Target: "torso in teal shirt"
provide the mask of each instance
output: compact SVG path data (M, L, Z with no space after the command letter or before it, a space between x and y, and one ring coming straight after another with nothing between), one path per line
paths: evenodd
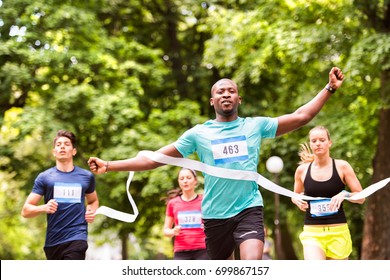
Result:
M253 118L239 118L231 122L219 122L214 120L210 120L185 132L174 144L178 151L185 157L196 152L201 162L209 165L238 170L244 170L256 172L259 160L261 142L263 138L275 138L278 122L276 118L258 117ZM263 206L263 201L256 182L252 181L226 179L203 174L205 179L205 184L204 196L202 204L202 210L203 218L208 219L225 219L236 215L247 208L257 206Z

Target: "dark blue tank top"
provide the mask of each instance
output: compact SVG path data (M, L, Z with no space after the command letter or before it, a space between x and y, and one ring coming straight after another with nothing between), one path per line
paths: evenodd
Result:
M304 194L309 196L316 197L321 197L330 198L336 195L345 189L345 185L342 181L337 171L334 158L332 160L333 167L332 170L332 175L330 179L325 181L315 181L311 176L311 169L312 163L309 165L306 176L304 182ZM310 201L309 203L309 207L306 211L305 220L304 225L325 225L330 224L345 223L347 222L343 208L343 204L342 203L337 213L331 215L325 216L319 216L313 217L310 212Z

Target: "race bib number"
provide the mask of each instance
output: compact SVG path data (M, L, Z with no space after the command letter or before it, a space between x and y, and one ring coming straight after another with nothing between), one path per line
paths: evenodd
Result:
M68 183L56 182L54 186L54 198L57 202L66 203L81 203L82 186L78 183Z
M328 216L331 215L335 214L339 211L331 211L329 207L329 206L331 199L324 199L322 200L310 201L310 212L312 217Z
M202 220L200 211L179 211L178 214L178 221L179 225L183 228L201 228Z
M248 148L245 136L239 136L235 137L212 140L211 142L213 155L215 164L228 163L235 162L244 161L248 159Z

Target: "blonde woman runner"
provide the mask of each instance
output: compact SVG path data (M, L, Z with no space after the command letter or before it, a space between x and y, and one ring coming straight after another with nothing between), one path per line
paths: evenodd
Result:
M343 207L343 201L358 192L362 191L362 187L352 167L347 161L339 159L334 159L330 157L330 148L332 145L329 132L326 127L318 126L309 131L310 148L306 145L302 145L299 153L301 160L300 164L295 173L294 192L303 194L314 197L322 197L327 199L307 201L300 199L292 198L292 202L301 210L306 212L303 230L299 237L303 246L304 256L304 260L324 260L328 259L337 260L344 260L348 258L352 251L352 242L349 229ZM362 204L365 199L355 200L350 202ZM346 185L349 188L350 192L345 189Z

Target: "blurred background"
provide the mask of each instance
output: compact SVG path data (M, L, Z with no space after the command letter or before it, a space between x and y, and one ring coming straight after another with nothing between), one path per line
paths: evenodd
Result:
M46 226L45 214L33 219L22 219L20 211L37 175L56 163L51 153L52 140L58 129L72 130L78 137L78 152L74 162L85 169L90 155L112 160L132 157L142 150L154 150L176 140L185 130L215 116L209 102L211 85L220 78L227 77L237 81L243 102L239 110L240 116L277 116L291 112L308 101L327 84L329 71L334 66L340 67L346 77L342 87L333 96L314 120L303 128L279 138L265 141L262 146L258 173L293 191L293 176L299 161L298 152L300 144L308 141L308 132L313 126L324 125L329 129L333 143L330 156L347 160L353 167L364 187L390 176L390 36L390 0L231 0L209 1L185 0L44 0L0 0L0 259L45 259L43 248ZM172 259L172 240L162 234L165 204L162 199L168 190L177 187L178 167L165 166L149 172L136 172L130 189L141 213L134 223L125 223L99 215L89 227L89 242L88 259ZM344 204L353 241L352 259L390 259L390 222L386 215L390 210L390 189L386 187L370 196L364 205ZM303 259L302 249L298 236L302 229L304 214L286 197L278 197L277 205L274 194L259 187L265 202L265 220L269 238L274 239L276 230L280 233L279 254L271 252L274 259ZM125 189L127 172L116 172L96 176L100 204L125 212L131 212ZM266 169L266 160L273 156L281 157L284 168L276 174ZM202 193L202 180L197 191ZM276 229L275 213L279 219Z

